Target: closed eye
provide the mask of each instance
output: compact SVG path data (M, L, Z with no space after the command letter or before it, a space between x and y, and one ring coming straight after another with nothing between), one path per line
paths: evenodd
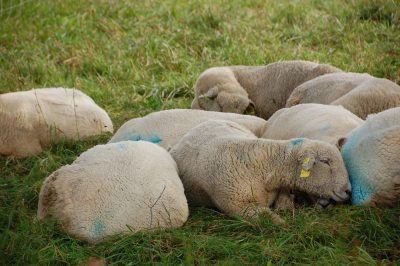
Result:
M321 162L326 164L329 165L331 164L331 160L328 158L321 158L320 160Z

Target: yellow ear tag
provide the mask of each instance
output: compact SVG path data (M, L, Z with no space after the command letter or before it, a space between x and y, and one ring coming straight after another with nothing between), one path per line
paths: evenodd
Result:
M302 169L300 175L300 177L305 178L309 177L311 172L310 170L306 170ZM306 164L309 163L310 159L309 157L306 157L303 162L304 163Z
M306 170L302 169L300 175L300 177L305 178L309 177L311 172L311 171Z

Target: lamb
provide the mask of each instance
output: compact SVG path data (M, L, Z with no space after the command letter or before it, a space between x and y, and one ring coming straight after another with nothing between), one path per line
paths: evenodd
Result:
M142 118L135 118L125 123L114 135L109 142L112 143L127 140L144 140L159 144L161 146L167 149L171 148L174 145L192 128L201 123L210 119L217 119L233 121L247 128L257 136L261 136L265 127L266 121L260 118L252 116L227 113L213 112L209 112L201 110L179 109L174 109L152 113Z
M306 82L295 88L286 103L286 107L290 107L302 103L316 103L337 105L341 105L364 120L370 114L377 113L392 108L400 106L400 86L389 80L381 78L376 78L367 74L355 73L342 73L333 73L321 76Z
M282 141L274 140L260 139L245 128L234 122L226 121L210 120L199 125L191 130L169 151L177 163L180 175L185 189L185 193L190 206L215 207L229 215L237 215L245 219L254 219L260 214L269 214L275 223L283 222L281 218L271 211L270 207L274 205L277 195L282 191L287 191L294 188L328 199L332 199L340 202L348 199L351 188L347 173L339 150L330 144L318 141L300 138Z
M254 107L257 115L263 118L267 119L278 110L284 107L292 91L299 85L318 76L329 73L341 71L341 70L329 65L297 60L299 61L286 61L269 64L265 66L244 66L216 67L208 69L201 74L195 85L195 98L192 103L192 109L200 109L213 111L238 113L243 114L249 108Z
M276 112L267 122L264 134L263 133L262 138L281 140L286 140L298 137L302 137L327 142L331 144L340 146L339 140L345 137L354 129L362 125L364 121L349 111L340 106L336 106L319 104L310 104L302 104L282 109Z
M175 228L184 224L188 216L188 207L182 183L178 176L176 164L168 152L159 146L149 142L141 141L136 142L127 141L96 146L80 155L71 165L64 166L47 177L40 191L37 216L40 221L46 218L54 219L60 222L65 230L70 234L82 240L92 243L97 243L109 236L136 231L157 228Z
M352 186L352 204L357 205L384 206L394 206L400 202L400 107L396 107L385 111L378 114L369 116L364 124L353 131L342 149L342 155L347 168Z
M20 158L40 153L53 142L63 139L69 139L76 140L108 132L113 133L113 125L107 113L101 108L88 96L82 92L76 89L58 88L46 88L20 92L8 93L0 95L0 142L0 154L6 156Z

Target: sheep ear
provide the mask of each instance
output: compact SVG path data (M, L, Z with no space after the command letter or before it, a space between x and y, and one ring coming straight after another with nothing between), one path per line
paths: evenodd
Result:
M209 99L213 99L217 97L218 95L218 86L217 88L216 86L211 88L204 94L203 95L204 97ZM199 98L201 96L200 94Z
M337 148L340 150L341 150L343 146L344 146L347 141L347 138L343 137L339 139L338 140L336 144Z
M300 177L305 178L309 177L311 173L311 170L314 165L315 161L315 158L312 156L305 156L302 163L302 168L300 173Z

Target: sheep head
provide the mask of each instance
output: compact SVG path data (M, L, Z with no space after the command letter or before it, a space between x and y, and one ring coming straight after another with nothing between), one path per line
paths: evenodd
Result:
M228 112L237 113L241 114L254 111L254 103L250 100L246 91L238 82L232 72L229 68L211 68L203 73L199 78L195 86L196 96L192 103L192 109L201 109L209 111Z
M333 200L336 202L342 202L349 199L351 191L351 187L347 171L339 150L334 146L324 142L301 139L301 143L297 144L292 140L293 145L298 145L296 175L293 180L295 188L316 196L320 198L319 202L322 206L325 204L329 204L329 200Z

